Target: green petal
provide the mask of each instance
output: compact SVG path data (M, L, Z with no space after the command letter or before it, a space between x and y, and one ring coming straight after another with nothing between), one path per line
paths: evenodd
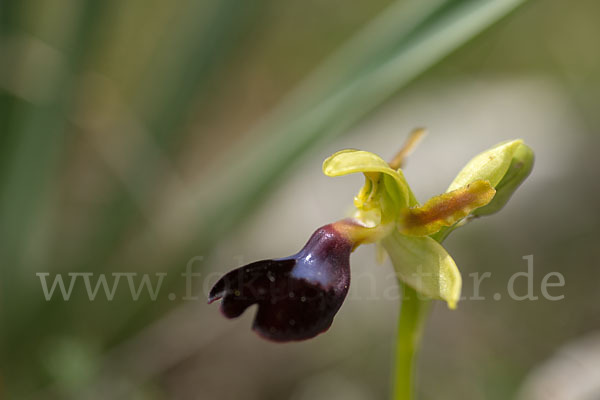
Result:
M443 226L451 226L466 216L474 210L487 204L494 198L495 191L488 181L478 180L462 188L433 197L420 207L406 208L401 211L398 223L399 230L404 234L416 236L426 236L438 232Z
M490 149L481 153L472 159L459 173L449 187L447 191L451 191L467 185L477 180L485 180L489 181L492 187L496 187L506 173L517 149L523 142L521 139L501 143Z
M383 173L393 178L396 183L398 190L396 196L398 201L404 206L408 205L409 201L409 191L408 186L402 173L391 168L388 163L375 154L365 151L348 149L337 152L325 160L323 164L323 171L325 175L333 177L360 172L367 174L372 173Z
M417 237L404 235L395 231L390 235L381 241L390 257L400 279L420 293L428 297L445 300L450 308L455 308L460 296L462 280L460 273L453 259L439 243L429 237Z

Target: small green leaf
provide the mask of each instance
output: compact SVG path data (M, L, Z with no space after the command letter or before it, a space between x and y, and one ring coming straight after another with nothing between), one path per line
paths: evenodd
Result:
M411 286L418 292L428 297L445 300L450 308L455 308L460 296L462 281L460 273L454 261L442 246L430 237L422 237L408 236L395 231L384 239L382 243L390 257L400 280Z
M459 173L449 187L447 191L453 191L469 184L477 180L486 180L490 182L491 186L495 188L505 175L510 165L517 148L524 142L521 139L511 141L501 143L490 149L481 153L473 158Z

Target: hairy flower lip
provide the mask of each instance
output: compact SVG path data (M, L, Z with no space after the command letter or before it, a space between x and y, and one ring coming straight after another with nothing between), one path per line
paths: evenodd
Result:
M272 265L270 264L278 264L287 268L290 269L295 265L295 261L292 259L269 259L265 260L257 261L247 265L238 268L231 271L224 276L214 285L209 294L208 299L208 304L211 304L227 295L228 291L228 285L234 281L228 278L238 275L238 283L242 283L242 289L244 286L254 290L249 284L250 282L239 282L241 277L243 279L244 270L247 273L251 272L253 268L259 266L265 268L267 275L267 279L271 280L268 275L269 271L268 270ZM251 292L252 297L260 297L266 295L258 290L258 296ZM235 297L242 298L241 294Z
M317 229L305 245L298 253L285 258L259 261L240 267L225 274L212 288L208 297L209 304L222 298L220 309L223 315L228 318L236 318L252 305L257 303L258 307L252 329L262 337L275 342L299 341L311 338L327 330L333 321L347 294L350 282L350 272L349 257L355 243L348 234L354 227L350 221L341 221Z

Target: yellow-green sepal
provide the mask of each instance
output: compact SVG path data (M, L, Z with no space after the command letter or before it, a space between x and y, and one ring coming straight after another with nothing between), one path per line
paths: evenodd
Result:
M453 225L468 215L474 210L487 204L494 198L495 190L488 181L481 180L477 180L464 187L433 197L426 202L423 206L411 208L406 208L401 210L398 222L398 228L400 232L408 235L419 236L425 236L433 234L437 232L443 227L447 227Z
M409 205L409 189L405 179L401 171L394 170L385 161L375 154L365 151L351 149L348 149L337 152L328 158L323 162L323 171L325 175L332 177L340 176L360 172L364 173L366 177L376 183L376 175L373 174L381 173L393 179L395 183L395 188L391 187L389 180L384 178L384 182L394 202L398 202L398 206L405 207Z
M453 259L439 243L429 237L420 237L404 235L395 230L382 240L382 243L391 259L399 279L426 297L447 301L449 308L454 309L460 297L462 282L460 273Z

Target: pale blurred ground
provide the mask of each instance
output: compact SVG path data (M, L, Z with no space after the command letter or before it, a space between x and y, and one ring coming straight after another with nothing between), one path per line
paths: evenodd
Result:
M551 399L555 400L578 399L597 399L600 395L600 336L598 331L572 341L559 348L551 358L531 372L520 390L519 399L528 400L542 400Z

